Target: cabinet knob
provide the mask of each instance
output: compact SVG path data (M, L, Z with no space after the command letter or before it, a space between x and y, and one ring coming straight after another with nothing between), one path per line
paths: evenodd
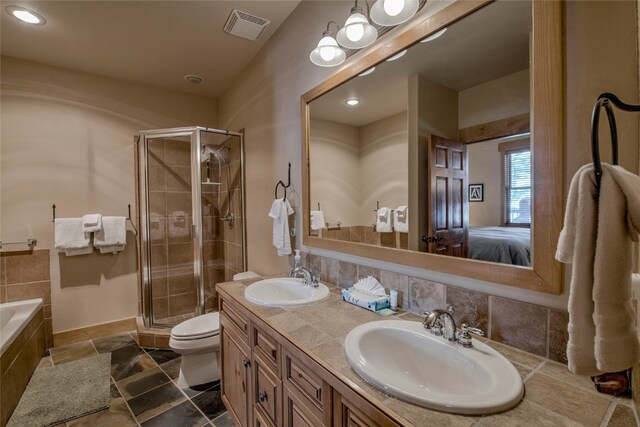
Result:
M264 402L267 398L267 396L265 392L260 392L258 396L258 398L260 402Z
M242 365L246 368L250 366L250 362L249 360L245 358L242 363L244 364Z

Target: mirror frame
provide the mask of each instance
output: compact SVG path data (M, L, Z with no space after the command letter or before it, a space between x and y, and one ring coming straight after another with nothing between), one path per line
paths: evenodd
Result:
M301 97L302 120L303 208L303 244L308 247L324 249L438 272L559 295L562 291L562 265L554 259L558 237L562 226L564 191L564 117L563 74L563 0L540 1L532 0L531 75L531 130L534 180L533 189L533 224L531 230L532 268L384 247L317 237L310 234L310 159L309 155L310 133L309 103L394 54L413 45L423 38L448 26L494 1L492 0L458 0L431 16L419 18L393 36L377 44L357 60L351 61L336 73Z

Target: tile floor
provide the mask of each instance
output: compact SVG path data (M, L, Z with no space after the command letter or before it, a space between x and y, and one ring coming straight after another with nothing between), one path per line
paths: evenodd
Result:
M38 369L60 364L106 352L112 352L111 385L111 401L108 409L60 424L60 426L77 427L89 426L94 427L112 426L125 427L133 426L152 427L199 427L203 426L230 427L234 425L227 413L220 397L220 384L216 382L194 388L179 388L176 383L180 365L180 356L169 350L158 350L139 348L133 332L81 342L62 347L50 349L47 356L42 359Z

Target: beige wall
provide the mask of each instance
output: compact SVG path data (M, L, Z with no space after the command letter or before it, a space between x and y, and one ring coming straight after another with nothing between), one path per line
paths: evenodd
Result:
M42 65L2 56L1 139L1 240L6 241L23 240L29 237L38 238L38 249L51 248L51 272L53 331L57 332L137 316L137 301L136 254L134 236L129 232L127 250L117 255L93 255L68 258L55 252L51 207L55 202L58 217L76 217L85 213L98 212L108 215L127 215L127 204L134 204L133 136L143 129L191 125L216 126L218 113L216 100Z
M249 66L236 80L221 99L221 126L233 129L245 128L247 133L247 154L248 204L255 207L253 216L248 217L249 245L249 267L261 273L279 273L289 266L286 259L278 258L270 243L270 225L266 215L272 198L273 187L286 171L286 161L293 161L295 188L301 192L300 161L300 124L299 96L335 71L313 66L308 59L309 52L316 44L325 22L343 14L342 8L332 2L302 2ZM590 161L589 146L590 112L597 95L605 91L612 91L628 98L629 103L637 101L638 81L636 10L636 2L611 2L589 1L569 1L566 7L566 156L565 181L567 185L579 166ZM624 166L636 170L638 162L638 117L626 115L624 120L620 119L621 155ZM517 297L536 299L530 292L518 291ZM495 292L502 292L502 287L494 286Z
M528 113L530 109L530 73L528 68L459 92L458 97L458 117L460 129L492 121L503 119L517 115Z
M501 170L503 167L499 150L499 142L494 140L478 143L468 145L469 173L469 184L474 184L479 183L484 184L484 202L469 202L469 226L499 226L501 223L501 201L502 193L500 185L501 183Z
M342 226L348 226L359 225L359 214L361 202L361 190L359 174L360 166L360 143L358 127L321 119L312 119L311 123L310 146L311 169L310 190L312 209L316 210L319 202L325 217L325 221L334 227L339 220Z
M402 205L408 205L408 132L407 113L403 112L360 127L360 185L361 197L359 225L372 225L375 220L375 214L376 202L379 201L381 207L387 207L394 209Z

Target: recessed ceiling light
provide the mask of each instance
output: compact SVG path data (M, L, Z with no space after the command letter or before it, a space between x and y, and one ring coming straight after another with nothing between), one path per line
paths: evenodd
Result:
M345 103L350 106L355 106L359 104L361 102L358 99L352 98L347 100L346 99Z
M359 76L365 76L370 74L374 72L375 71L375 67L371 67L371 68L359 74Z
M185 75L184 78L187 81L193 84L200 84L204 82L204 80L202 77L195 75Z
M31 10L18 6L12 5L5 8L5 9L9 14L15 18L27 23L34 25L44 25L46 22L45 18Z
M407 52L407 50L406 49L387 59L386 61L393 61L398 59L405 55Z
M419 42L422 43L429 42L434 40L441 36L446 32L447 28L445 26L445 28L427 37Z

